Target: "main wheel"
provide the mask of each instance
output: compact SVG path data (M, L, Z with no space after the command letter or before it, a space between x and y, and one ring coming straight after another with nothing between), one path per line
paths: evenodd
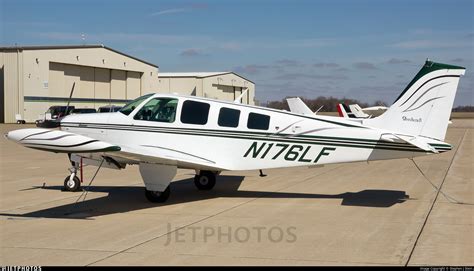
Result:
M199 175L195 175L194 180L195 186L200 190L210 190L215 186L216 180L216 175L213 173L209 171L201 171L201 173Z
M170 186L168 185L169 186L165 189L166 190L161 192L157 191L155 191L147 190L145 187L145 195L147 199L151 202L160 203L166 202L170 195Z
M67 176L64 181L64 190L74 192L79 191L81 190L81 186L80 179L76 176L71 180L70 181L70 176Z

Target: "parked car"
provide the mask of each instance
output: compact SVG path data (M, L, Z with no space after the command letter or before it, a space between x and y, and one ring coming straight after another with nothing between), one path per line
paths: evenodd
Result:
M72 112L71 114L82 114L93 113L97 113L96 109L92 108L75 108Z
M46 114L51 114L51 119L57 119L65 116L71 114L71 112L76 108L73 106L69 106L68 111L69 112L66 112L67 106L51 106L46 112Z
M123 106L110 105L105 106L99 107L98 112L99 113L115 112L119 111L122 107Z
M59 126L59 120L63 117L72 113L72 111L76 108L73 106L51 106L45 113L45 114L40 115L40 119L36 120L36 125L37 127L48 128L54 128Z

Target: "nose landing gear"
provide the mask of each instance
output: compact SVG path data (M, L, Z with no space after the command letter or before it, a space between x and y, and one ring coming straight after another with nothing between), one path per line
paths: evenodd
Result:
M77 168L75 167L73 167L69 169L71 173L70 175L65 178L64 183L63 191L65 191L76 192L81 190L81 183L80 179L76 176L77 172Z

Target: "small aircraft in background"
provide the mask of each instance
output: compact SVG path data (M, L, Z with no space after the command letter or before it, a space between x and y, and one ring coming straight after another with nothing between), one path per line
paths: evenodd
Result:
M337 108L339 117L348 118L356 118L361 119L370 118L374 116L378 116L384 113L388 108L383 106L376 106L364 108L362 108L357 104L353 104L348 106L345 104L341 103L337 105ZM367 114L370 113L372 114Z
M352 120L338 117L317 115L296 100L294 112L280 110L204 98L164 94L148 94L134 100L115 113L80 114L67 116L61 119L59 130L36 128L11 131L5 137L26 147L49 152L66 153L73 166L64 181L65 190L76 191L81 188L77 172L83 164L120 170L129 165L137 165L145 185L145 195L151 202L165 202L170 194L170 184L177 172L177 168L195 169L194 185L200 190L208 190L214 187L217 177L222 171L243 170L256 170L276 168L309 166L338 163L404 158L434 154L451 150L452 146L444 141L450 115L460 77L466 70L462 67L438 63L427 60L419 72L385 113L378 117Z
M290 111L291 112L298 114L305 115L315 115L324 107L322 106L317 110L314 113L299 97L296 97L292 98L286 98Z

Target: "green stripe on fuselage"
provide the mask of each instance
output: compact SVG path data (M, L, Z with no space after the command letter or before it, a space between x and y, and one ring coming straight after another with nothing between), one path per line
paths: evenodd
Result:
M81 126L77 126L64 124L61 126L66 127L81 128L92 129L97 128L111 130L134 131L159 133L187 135L202 136L238 139L253 140L279 142L315 145L322 145L372 149L378 149L400 151L423 152L427 152L409 144L398 143L393 145L388 145L394 143L387 143L382 141L370 140L371 144L367 139L362 139L352 140L352 138L327 137L315 136L312 138L317 139L324 139L318 141L307 138L296 137L296 139L268 137L257 137L252 135L252 133L245 132L234 133L234 132L226 134L226 131L197 129L185 129L173 128L169 129L164 127L153 127L141 126L147 130L139 130L140 126L123 125L109 125L95 124L87 126L81 123ZM334 138L343 141L335 141L331 139ZM207 133L196 133L198 130ZM210 134L213 131L219 132L215 134ZM259 135L263 133L255 133ZM272 135L270 134L262 134L265 135ZM353 141L348 141L349 138ZM127 128L129 127L134 129Z

